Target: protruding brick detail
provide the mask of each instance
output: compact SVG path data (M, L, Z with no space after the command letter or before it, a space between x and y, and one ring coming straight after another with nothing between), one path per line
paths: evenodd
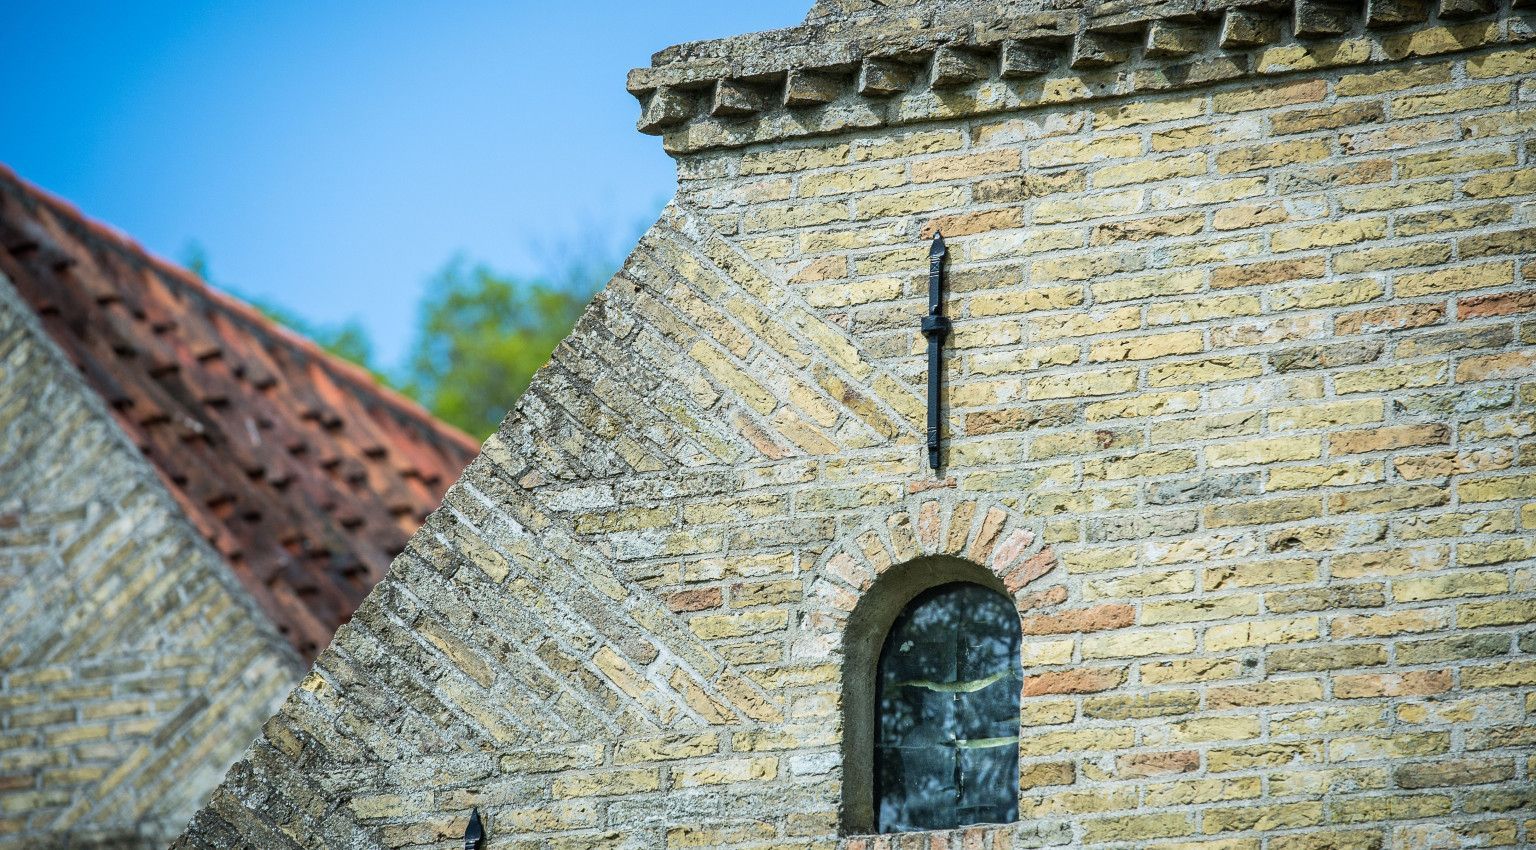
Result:
M684 92L672 87L663 87L655 90L648 95L643 106L642 115L639 121L639 130L649 133L660 132L670 127L684 123L692 113L692 98Z
M942 47L932 56L929 79L929 86L937 89L958 87L986 79L990 74L990 67L986 59L971 52L951 47Z
M1123 39L1108 34L1086 31L1079 34L1073 41L1068 67L1078 70L1107 67L1124 61L1131 55L1132 45Z
M1022 79L1041 76L1049 71L1057 64L1058 56L1054 50L1018 41L1004 41L1000 54L1000 78L1005 79Z
M729 80L720 80L715 85L709 114L716 117L727 117L749 115L759 110L765 101L765 94L747 84Z
M1143 55L1150 58L1178 58L1199 52L1205 46L1209 33L1207 28L1187 25L1167 20L1159 20L1152 23L1146 32Z
M1233 6L1224 13L1220 30L1218 43L1221 48L1230 50L1260 46L1278 41L1282 32L1280 20L1274 15L1261 10L1247 9Z
M856 86L857 93L871 97L882 97L905 90L910 84L915 75L911 67L897 62L878 59L866 59L861 63Z
M1293 31L1298 38L1316 38L1343 34L1351 28L1355 11L1350 4L1342 3L1335 0L1295 0L1293 11Z
M652 66L630 72L628 87L642 103L641 131L665 136L667 150L682 153L831 134L885 125L902 125L1193 87L1239 78L1265 78L1295 70L1403 59L1402 46L1411 41L1416 56L1500 43L1517 44L1527 39L1525 25L1491 0L1293 0L1236 4L1156 3L1051 3L1048 9L985 7L943 0L863 7L846 18L812 16L802 27L679 46L656 54ZM1121 71L1077 88L1070 83L1078 74L1111 67ZM1457 22L1490 17L1486 32L1450 32ZM699 107L686 106L679 90L713 92ZM835 104L841 107L807 114L803 106ZM807 75L821 81L814 93L805 96ZM1043 86L1023 83L1047 74Z
M818 106L829 103L839 97L845 82L836 76L806 71L796 70L789 72L785 87L783 102L785 106L794 107Z

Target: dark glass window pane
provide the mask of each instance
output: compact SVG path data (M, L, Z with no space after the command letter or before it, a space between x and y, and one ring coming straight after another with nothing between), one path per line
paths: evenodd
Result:
M960 783L958 808L960 824L1010 822L1017 819L1017 793L999 794L999 789L1017 786L1017 760L1018 744L1015 738L1004 743L981 747L963 747L958 750Z
M881 744L893 747L927 745L953 741L958 737L956 702L953 695L916 686L895 686L887 693L884 703L890 722L882 724L879 730Z
M928 639L926 634L921 637L909 634L899 645L890 648L887 664L891 678L896 681L955 681L957 674L957 654L954 640Z
M971 741L998 738L1015 738L1018 732L1020 680L1017 675L1007 675L999 678L991 684L972 692L960 694L957 700L957 718L958 738Z
M956 771L957 750L952 747L884 747L881 756L882 774L897 793L882 796L880 802L880 817L884 831L903 831L957 827L957 814L952 795L951 781Z
M885 832L951 828L974 823L1009 822L1017 816L1017 739L1021 673L1019 665L1020 633L1016 611L1008 598L978 585L955 583L930 590L913 600L896 620L886 638L879 663L875 766L878 827Z

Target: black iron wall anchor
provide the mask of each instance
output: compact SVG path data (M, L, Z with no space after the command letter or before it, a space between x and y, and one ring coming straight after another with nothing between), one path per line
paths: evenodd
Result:
M478 850L482 845L485 834L483 824L477 807L475 807L463 838L463 844L464 850Z
M941 418L940 412L941 358L943 343L951 328L950 320L943 315L943 297L944 265L947 249L941 233L936 232L932 241L930 252L928 312L922 319L921 330L927 340L928 372L927 403L927 440L928 466L936 471L940 465Z

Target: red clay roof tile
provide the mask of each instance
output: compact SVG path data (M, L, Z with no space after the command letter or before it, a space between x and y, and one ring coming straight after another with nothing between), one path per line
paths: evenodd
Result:
M307 659L328 643L476 452L476 442L378 383L370 374L274 323L250 306L212 289L189 272L157 258L113 230L87 218L68 204L26 183L0 164L0 266L169 487L200 532L214 545L269 616Z

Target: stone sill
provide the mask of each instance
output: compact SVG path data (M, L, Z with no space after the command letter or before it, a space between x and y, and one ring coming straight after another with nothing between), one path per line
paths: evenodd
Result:
M946 830L847 836L839 841L839 850L1005 850L1012 847L1012 837L1018 823L975 825Z

